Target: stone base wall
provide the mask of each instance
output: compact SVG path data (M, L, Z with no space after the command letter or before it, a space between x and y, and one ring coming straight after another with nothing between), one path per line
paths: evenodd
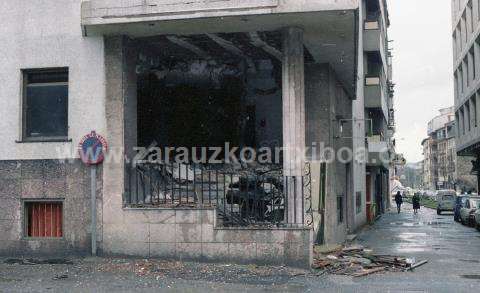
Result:
M122 223L105 225L104 230L103 254L112 255L146 257L214 262L250 263L276 265L286 265L305 268L309 268L312 260L312 253L313 233L311 229L284 229L280 228L264 229L242 228L216 228L216 209L123 209Z
M90 175L87 167L77 160L63 162L56 160L20 160L16 161L0 161L0 255L50 255L87 254L90 250L90 231ZM63 200L63 238L53 238L47 239L26 237L25 228L24 202L30 200ZM97 203L98 219L101 219L102 191L101 176L101 170L97 172L98 178ZM97 229L100 233L102 229L100 222Z

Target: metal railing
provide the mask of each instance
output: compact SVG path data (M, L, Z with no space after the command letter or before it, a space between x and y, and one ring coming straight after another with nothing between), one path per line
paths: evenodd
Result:
M289 224L287 218L288 203L285 190L292 190L296 193L300 192L298 188L289 189L288 182L294 182L303 186L307 181L304 176L300 178L302 182L297 178L288 178L283 175L282 168L275 166L271 166L254 170L250 169L236 170L233 166L225 165L200 165L175 163L171 164L158 163L154 164L149 163L126 167L126 189L124 195L124 206L132 208L157 207L162 208L189 207L215 207L218 214L219 224L225 226L283 226ZM293 194L294 198L304 195Z

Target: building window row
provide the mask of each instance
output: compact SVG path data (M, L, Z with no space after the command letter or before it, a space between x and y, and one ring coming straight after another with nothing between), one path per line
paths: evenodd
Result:
M457 111L455 114L457 131L459 137L467 134L472 131L476 130L479 126L479 120L480 114L478 111L480 110L477 106L479 102L480 96L480 91L470 97Z
M480 22L480 0L469 0L464 11L463 12L453 34L453 47L455 59L461 58L461 54L466 47L470 38L474 33L477 27ZM459 15L459 10L458 12L454 15Z
M480 37L476 39L476 40L466 55L460 63L454 73L454 78L455 98L460 99L470 86L477 80L479 76L480 66Z

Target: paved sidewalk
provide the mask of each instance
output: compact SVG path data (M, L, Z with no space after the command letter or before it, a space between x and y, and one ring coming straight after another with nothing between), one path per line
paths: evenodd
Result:
M414 257L418 260L428 259L429 263L419 268L415 272L378 274L361 278L355 278L344 276L316 276L313 272L284 268L202 264L158 261L110 259L75 259L73 265L28 265L0 263L0 292L130 292L134 291L149 292L260 292L268 291L295 292L480 292L480 233L474 229L462 226L454 222L451 215L437 216L434 210L422 209L420 215L413 215L410 205L406 205L402 214L390 213L383 216L377 223L364 229L359 235L356 242L374 249L375 253L399 255L409 257Z

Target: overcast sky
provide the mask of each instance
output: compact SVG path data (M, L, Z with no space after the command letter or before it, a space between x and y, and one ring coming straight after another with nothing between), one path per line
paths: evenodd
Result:
M453 65L451 31L451 0L388 0L391 25L389 32L389 38L394 41L389 46L393 48L393 77L395 85L395 101L397 128L396 136L397 142L397 152L402 153L406 156L408 162L416 162L423 159L421 144L422 139L426 137L428 121L438 114L438 110L443 107L452 106L454 102L453 89Z

